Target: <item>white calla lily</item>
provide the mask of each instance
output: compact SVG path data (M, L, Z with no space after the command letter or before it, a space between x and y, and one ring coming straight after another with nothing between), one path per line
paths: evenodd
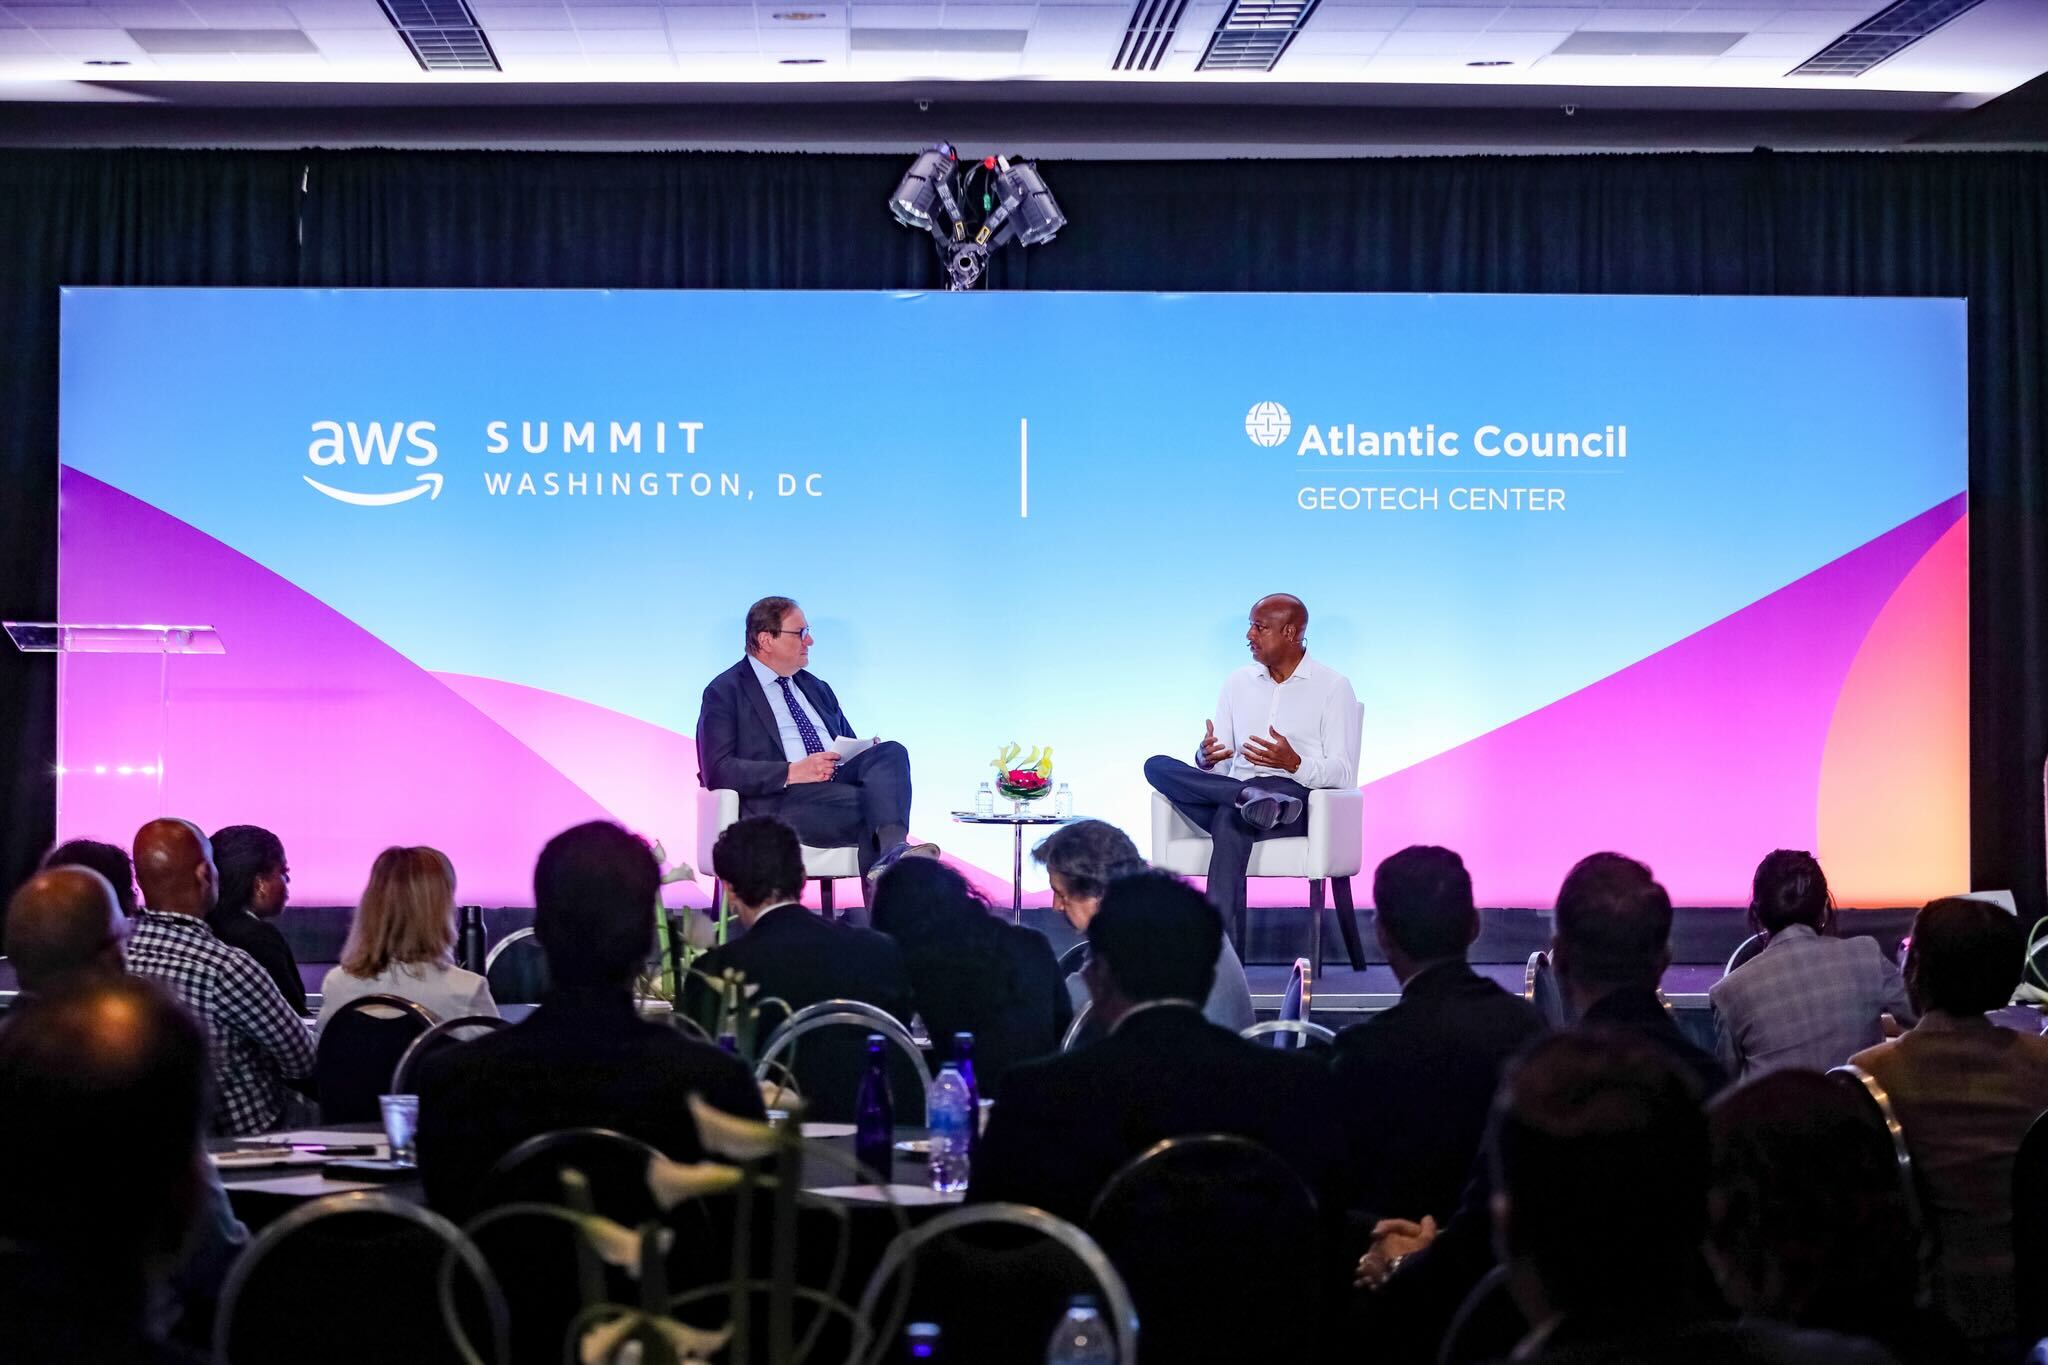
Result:
M688 1098L689 1107L701 1143L708 1153L741 1162L763 1159L776 1154L779 1144L775 1129L768 1124L734 1116L717 1109L693 1092Z
M717 1162L680 1163L661 1156L650 1159L647 1175L649 1189L659 1207L667 1212L683 1201L736 1188L742 1181L742 1173L733 1167Z
M679 1359L687 1363L706 1360L725 1345L731 1334L730 1327L710 1331L691 1327L668 1318L643 1315L626 1315L600 1323L586 1330L580 1342L579 1353L583 1365L607 1365L631 1333L643 1325L651 1325L668 1343Z

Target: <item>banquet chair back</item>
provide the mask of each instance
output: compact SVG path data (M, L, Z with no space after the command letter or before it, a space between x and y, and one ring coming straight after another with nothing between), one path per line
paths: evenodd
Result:
M1058 956L1058 967L1062 976L1068 976L1084 968L1089 958L1090 945L1085 938L1070 946Z
M866 1066L865 1040L868 1033L879 1033L889 1042L889 1081L899 1123L922 1124L932 1079L929 1067L908 1028L886 1011L864 1002L835 998L800 1008L769 1035L755 1068L758 1080L791 1080L805 1101L804 1116L815 1121L852 1122L859 1088Z
M395 995L379 993L360 997L341 1007L324 1025L316 1047L315 1076L323 1123L375 1122L380 1116L379 1101L398 1064L411 1044L434 1026L438 1018L420 1003Z
M1724 977L1730 974L1762 952L1768 944L1770 936L1768 932L1758 932L1745 939L1731 954L1724 968Z
M1272 1150L1240 1136L1209 1134L1166 1139L1146 1150L1109 1179L1090 1212L1087 1227L1123 1275L1145 1328L1139 1359L1149 1365L1222 1365L1234 1361L1307 1359L1316 1351L1323 1290L1321 1242L1316 1199L1297 1173ZM1217 1304L1257 1305L1252 1313L1218 1313Z
M1069 1052L1091 1040L1097 1031L1092 1026L1093 1000L1084 1000L1076 1011L1062 1039L1060 1046L1061 1052Z
M413 1094L412 1085L417 1065L424 1058L456 1044L474 1039L485 1033L508 1026L506 1020L494 1015L468 1015L440 1021L415 1038L406 1048L392 1072L389 1094Z
M1539 950L1531 954L1525 970L1525 999L1536 1008L1548 1026L1553 1029L1561 1029L1568 1026L1570 1022L1561 986L1547 950Z
M1312 1007L1312 968L1308 958L1296 958L1284 990L1276 1022L1283 1024L1308 1023ZM1305 1041L1297 1031L1283 1029L1269 1032L1270 1046L1283 1049L1299 1048Z
M356 1365L363 1361L405 1361L412 1365L438 1365L480 1359L502 1365L510 1359L507 1303L496 1279L477 1250L449 1221L417 1204L379 1193L358 1192L329 1196L301 1205L265 1228L235 1262L224 1286L214 1327L213 1358L217 1365ZM445 1274L452 1290L453 1323L443 1307L441 1288ZM454 1338L458 1330L470 1348L467 1354Z
M505 1287L511 1307L513 1359L523 1365L560 1361L565 1330L591 1294L629 1303L638 1299L634 1284L625 1272L603 1267L581 1249L581 1237L567 1222L539 1215L501 1212L511 1205L539 1204L577 1210L577 1198L588 1197L588 1210L630 1229L662 1218L646 1180L649 1163L658 1153L651 1145L620 1132L599 1128L572 1128L535 1136L499 1158L479 1184L469 1233ZM585 1196L571 1196L564 1181L567 1171L580 1175ZM708 1238L692 1223L694 1251L703 1251ZM701 1204L684 1204L685 1217L705 1217ZM690 1287L686 1279L671 1283L676 1291Z
M550 982L545 951L531 927L515 931L493 945L486 958L484 973L493 999L500 1005L538 1003L547 992Z
M1335 1033L1324 1025L1298 1020L1276 1019L1257 1023L1241 1031L1240 1036L1252 1041L1271 1040L1270 1046L1286 1046L1306 1050L1324 1048L1334 1045Z
M2048 1337L2048 1112L2031 1123L2014 1159L2013 1231L2015 1246L2015 1287L2018 1321L2023 1341Z
M1506 1267L1496 1265L1471 1289L1453 1317L1437 1353L1438 1365L1476 1365L1510 1358L1531 1327L1509 1291Z
M1907 1138L1886 1090L1871 1073L1853 1063L1831 1068L1826 1075L1850 1087L1867 1103L1872 1118L1885 1133L1892 1146L1903 1205L1910 1226L1919 1266L1917 1306L1925 1307L1933 1301L1938 1261L1931 1227L1924 1214L1919 1182Z
M1092 1293L1112 1334L1118 1365L1135 1365L1142 1342L1138 1314L1125 1281L1102 1248L1082 1229L1045 1211L1024 1205L998 1202L955 1207L900 1234L888 1245L866 1284L856 1311L859 1320L885 1330L894 1318L896 1332L880 1331L863 1358L866 1365L892 1359L904 1321L931 1321L943 1328L946 1357L986 1365L1044 1365L1046 1342L1076 1293Z

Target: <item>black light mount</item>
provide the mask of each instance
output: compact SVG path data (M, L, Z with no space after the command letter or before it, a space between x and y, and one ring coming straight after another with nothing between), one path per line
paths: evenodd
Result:
M920 154L905 173L888 203L893 214L904 225L931 233L952 291L974 289L985 271L990 251L1013 241L1027 248L1051 241L1067 221L1033 161L996 155L963 165L954 146L941 141Z

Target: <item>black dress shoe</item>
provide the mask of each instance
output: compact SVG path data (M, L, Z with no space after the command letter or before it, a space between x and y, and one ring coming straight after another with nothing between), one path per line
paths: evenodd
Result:
M1256 830L1264 832L1292 821L1300 815L1304 804L1301 798L1256 788L1246 788L1237 796L1236 807L1242 818Z

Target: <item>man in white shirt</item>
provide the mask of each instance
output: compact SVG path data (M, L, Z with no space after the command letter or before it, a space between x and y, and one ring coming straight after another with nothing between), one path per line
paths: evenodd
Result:
M1306 797L1311 788L1347 788L1355 785L1357 701L1347 678L1310 658L1304 644L1309 613L1297 597L1277 593L1260 599L1252 608L1245 639L1255 662L1227 676L1193 764L1160 754L1145 761L1146 779L1189 821L1209 834L1212 850L1207 882L1210 897L1228 924L1242 928L1246 871L1253 842L1265 838L1300 835L1306 832Z
M773 814L795 829L801 841L814 847L855 847L863 876L882 854L907 841L911 791L909 755L902 743L878 742L843 761L833 741L855 735L831 688L807 669L812 635L800 605L787 597L768 597L750 606L745 624L746 658L714 678L704 691L696 736L701 783L708 789L732 789L739 793L741 817Z

